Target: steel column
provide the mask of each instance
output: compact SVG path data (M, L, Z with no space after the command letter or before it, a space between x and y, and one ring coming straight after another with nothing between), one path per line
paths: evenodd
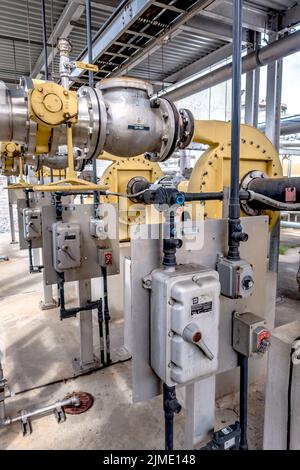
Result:
M246 88L245 111L245 124L257 127L258 121L259 92L260 82L260 69L258 68L251 71L246 74ZM260 37L258 33L253 34L253 46L252 51L257 49Z
M93 369L100 366L100 360L94 355L93 336L93 315L92 310L86 310L79 313L80 341L80 357L74 359L73 366L76 373ZM77 282L78 291L79 305L83 305L91 301L91 279L86 280L81 280Z
M197 447L202 440L211 434L214 429L215 415L215 384L216 380L215 375L190 384L185 387L185 437L184 448L192 450Z
M266 125L265 134L271 141L279 151L280 135L281 100L282 80L282 59L275 61L268 65L267 78L267 92L266 115ZM278 220L271 232L269 246L269 269L274 272L278 271L280 237L280 220Z
M17 242L15 236L15 226L14 222L13 205L12 195L11 190L8 190L8 196L9 214L10 227L11 235L11 244L16 244ZM8 183L9 185L9 182Z

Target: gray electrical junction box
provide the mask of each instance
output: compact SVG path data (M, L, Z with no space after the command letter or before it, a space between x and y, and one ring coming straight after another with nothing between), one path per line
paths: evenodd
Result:
M169 386L179 383L183 384L203 376L213 374L218 367L219 321L220 299L220 287L218 274L215 270L194 264L180 265L173 270L161 268L154 270L151 274L151 365L158 376Z
M79 267L81 264L81 242L80 225L76 223L69 223L57 222L52 225L54 267L56 271L61 272L70 269Z

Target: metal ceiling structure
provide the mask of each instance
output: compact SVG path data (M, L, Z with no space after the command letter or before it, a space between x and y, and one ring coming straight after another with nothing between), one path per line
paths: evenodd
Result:
M232 28L230 0L129 0L125 1L111 0L92 0L93 62L99 65L99 72L95 77L95 81L111 76L126 74L140 78L149 79L156 84L158 89L183 80L231 56L231 40ZM40 0L0 0L1 11L0 24L0 80L15 83L21 75L30 75L39 78L43 77L42 21ZM72 57L87 62L85 11L85 0L46 0L46 13L48 49L48 62L50 77L56 79L58 68L55 46L58 37L68 37L73 45ZM244 47L251 48L253 41L253 32L268 33L284 33L291 27L300 22L300 3L293 0L255 1L244 1L244 13L243 17L244 29ZM77 68L73 73L74 85L78 85L87 80L87 73Z

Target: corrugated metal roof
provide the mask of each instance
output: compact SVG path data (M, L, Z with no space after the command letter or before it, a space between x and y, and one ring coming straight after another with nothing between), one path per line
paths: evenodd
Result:
M33 68L43 49L42 23L41 4L40 0L0 0L0 80L9 81L17 81L20 75L30 75L30 57L31 59L31 68ZM52 33L52 24L54 27L67 4L69 0L45 0L46 16L47 38ZM86 42L86 32L84 27L74 27L69 37L73 46L72 56L77 57L85 46ZM106 9L108 8L101 9L101 0L93 0L92 5L92 12L93 24L98 30L109 17L114 8ZM54 64L54 72L58 74L58 58L56 58ZM83 13L82 21L86 20ZM50 64L49 70L51 73L52 67ZM29 44L28 37L30 41L30 49Z
M41 5L40 0L0 0L0 80L8 81L17 81L20 75L29 75L42 51L42 28ZM130 75L156 81L164 81L167 77L229 43L225 39L213 38L199 32L195 28L191 31L180 27L172 37L155 45L155 49L150 54L146 53L138 63L129 70ZM92 0L92 21L94 34L100 29L120 2L119 0ZM284 11L290 9L297 3L293 0L244 0L244 6L250 11L259 11L263 14L270 11ZM82 17L74 25L69 37L73 46L72 57L77 58L86 46L85 16L83 12ZM49 38L53 27L57 22L69 1L66 0L46 0L46 11L47 33ZM217 14L218 8L225 5L230 6L230 0L218 1L212 1L206 10L212 14ZM161 0L157 3L168 4L177 8L188 4L182 0ZM162 32L156 31L153 24L145 25L144 31L150 33L154 38ZM125 68L120 58L109 55L104 61L119 64ZM54 73L58 74L58 56L55 57L54 64L49 67L50 74L54 68ZM139 39L139 43L142 47L140 51L143 55L143 48L149 44ZM167 14L161 14L160 18L165 19L171 16L170 9ZM124 53L122 48L115 47L109 50ZM111 67L111 74L118 73L118 68ZM75 4L86 3L82 0L73 0ZM108 66L100 62L99 66L104 69ZM152 9L157 8L154 1ZM144 14L143 21L148 18ZM105 74L99 73L99 78ZM30 49L28 43L28 37L30 41ZM189 5L194 2L189 0Z
M153 81L157 80L162 81L174 73L226 44L226 42L221 40L212 39L186 31L184 31L168 41L154 53L147 58L137 66L130 71L130 75L136 77L147 78Z
M244 2L244 3L255 8L261 8L265 10L266 11L269 9L276 11L283 11L293 7L297 2L293 0L256 0L254 1L248 0Z

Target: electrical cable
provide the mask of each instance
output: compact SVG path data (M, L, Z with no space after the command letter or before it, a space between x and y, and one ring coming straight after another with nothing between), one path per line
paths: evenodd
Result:
M131 360L133 356L130 356L130 357L111 362L107 364L102 365L94 369L83 372L75 376L74 375L66 377L66 378L59 379L43 384L32 387L16 392L15 391L15 396L19 395L42 388L62 383L65 383L70 380L75 380L82 376L89 375L100 370L119 364L125 363Z
M133 194L118 193L118 192L105 191L105 196L115 196L127 198L133 198L139 196L143 194L147 191L148 191L148 187L147 189L141 191Z
M248 190L248 192L250 196L249 201L257 201L269 206L276 208L280 210L287 210L291 211L296 210L300 210L300 203L286 203L279 201L276 200L264 195L255 192L250 190Z

